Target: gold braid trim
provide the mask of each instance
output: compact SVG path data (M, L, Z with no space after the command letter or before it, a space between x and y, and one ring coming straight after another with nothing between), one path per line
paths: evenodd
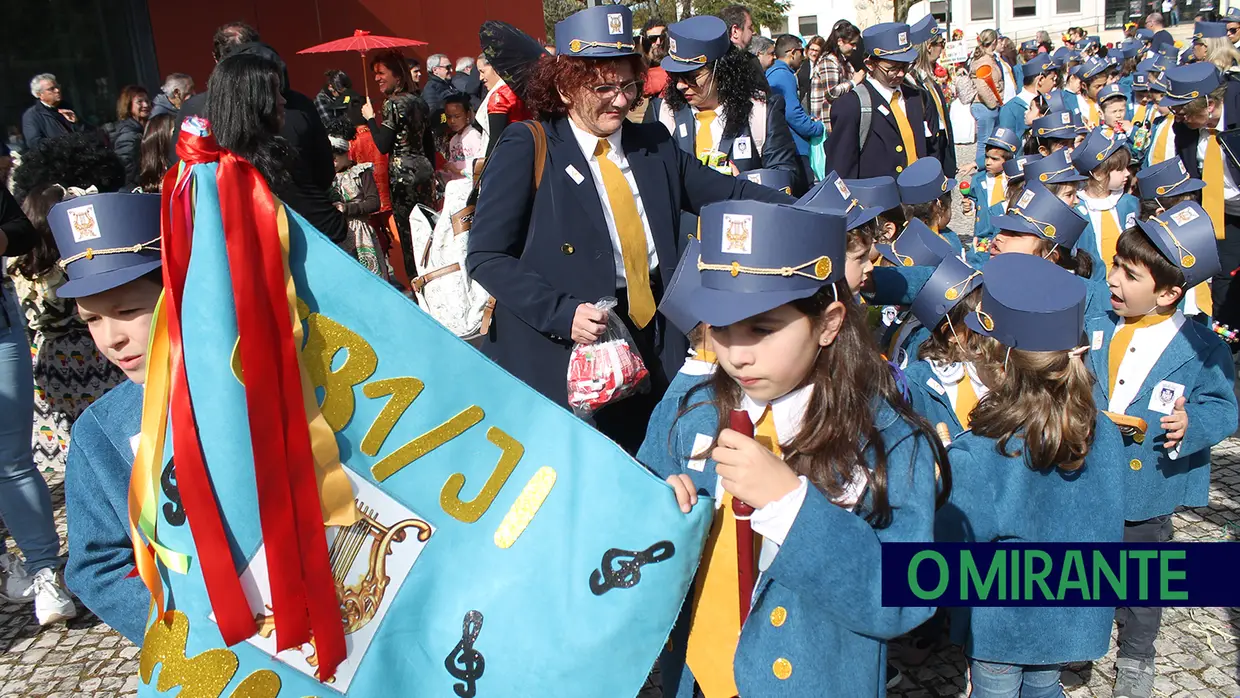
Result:
M763 276L781 276L785 277L800 276L818 281L826 281L831 274L833 266L829 257L822 256L794 267L766 268L745 266L735 261L729 264L712 264L703 262L699 255L698 266L699 271L721 271L730 273L734 278L742 273ZM812 268L812 273L803 270L807 268Z
M70 264L81 259L91 260L96 256L130 253L135 254L145 250L160 251L160 238L155 238L149 241L130 246L123 247L96 249L88 247L85 251L60 260L59 265L63 270Z

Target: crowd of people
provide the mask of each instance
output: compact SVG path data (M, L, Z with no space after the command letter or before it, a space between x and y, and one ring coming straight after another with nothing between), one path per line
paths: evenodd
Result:
M0 186L0 254L8 258L0 332L0 511L23 556L0 554L1 598L31 602L42 625L76 615L69 589L100 618L140 644L148 600L133 572L127 513L128 474L94 466L100 444L123 453L137 420L113 395L139 406L151 312L159 295L159 199L191 116L205 116L216 143L253 164L274 194L366 268L411 296L425 285L411 226L423 210L439 211L449 184L464 181L474 190L467 252L458 268L490 293L492 318L475 344L503 369L566 408L565 376L575 347L596 342L618 318L649 373L649 390L601 407L591 423L665 481L686 513L702 493L751 505L767 590L753 597L749 620L721 634L711 618L736 609L731 506L719 507L697 588L659 663L666 696L802 695L879 694L899 680L888 645L915 663L946 637L965 647L973 696L1061 695L1060 668L1103 658L1118 624L1117 697L1150 698L1154 682L1160 608L891 608L880 603L880 542L1168 542L1176 507L1207 505L1211 448L1236 430L1232 271L1240 266L1240 142L1240 14L1198 19L1190 48L1179 50L1155 13L1114 46L1073 27L1056 49L1045 32L1021 44L986 29L966 63L942 65L946 34L933 17L861 28L841 19L826 37L759 36L745 7L634 30L628 8L604 5L569 16L515 91L486 57L429 56L424 65L393 50L369 54L366 68L383 104L360 96L347 72L330 70L314 98L291 90L284 60L247 24L225 24L214 36L215 67L202 93L187 74L170 74L154 99L139 85L120 91L115 122L95 131L62 102L55 75L35 75L12 192ZM43 467L65 468L69 555L64 577ZM966 237L949 228L956 195L976 222ZM749 413L756 437L725 428L734 409ZM977 139L976 159L957 163L963 128ZM66 252L96 236L107 254ZM732 584L726 601L702 590Z

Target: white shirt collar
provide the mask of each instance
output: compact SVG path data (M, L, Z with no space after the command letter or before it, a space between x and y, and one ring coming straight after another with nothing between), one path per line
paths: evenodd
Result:
M813 384L807 384L769 403L775 422L775 429L781 444L791 442L800 432L803 420L813 389ZM740 407L747 412L755 426L756 426L769 404L756 401L747 395L743 395Z
M573 133L586 160L589 161L593 159L596 147L600 138L581 129L569 118L568 122ZM618 129L606 138L610 142L611 151L617 153L622 153L621 142L621 135L622 129Z
M1114 209L1117 205L1119 200L1124 193L1122 190L1109 193L1106 197L1098 199L1093 198L1086 194L1083 188L1078 193L1078 197L1082 205L1089 211L1098 212Z
M976 386L984 386L977 373L976 366L971 362L957 362L946 364L933 360L928 361L932 370L940 382L945 385L954 385L960 382L967 375Z
M867 77L866 81L890 104L895 92L872 77Z
M1037 95L1036 91L1032 91L1027 88L1022 88L1021 92L1017 96L1029 106Z

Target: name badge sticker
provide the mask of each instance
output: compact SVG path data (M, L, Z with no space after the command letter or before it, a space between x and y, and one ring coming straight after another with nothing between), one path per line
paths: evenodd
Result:
M573 179L576 184L580 185L584 180L583 175L571 164L564 168L569 177Z
M891 114L888 108L884 105L879 105L877 108L878 111L885 116L890 116Z
M751 142L749 136L739 136L734 141L732 149L732 157L737 160L744 159L749 159L751 156Z
M946 390L939 382L932 378L928 378L926 382L927 385L937 393L940 395L946 395Z
M691 458L687 463L687 467L691 470L699 472L704 472L706 462L708 454L707 450L714 441L709 435L699 433L695 435L694 441L691 452L692 456L702 456L699 458Z
M1091 349L1095 351L1101 350L1104 340L1104 333L1101 329L1093 332L1092 336Z
M1177 400L1182 397L1185 389L1184 385L1168 381L1161 381L1154 389L1149 402L1148 410L1166 415L1171 415Z
M679 136L683 138L688 136L687 125L682 122L679 126Z

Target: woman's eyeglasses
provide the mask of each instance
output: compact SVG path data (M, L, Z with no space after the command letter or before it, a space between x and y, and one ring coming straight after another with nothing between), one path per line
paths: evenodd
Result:
M622 85L614 84L608 84L598 85L591 88L594 94L601 99L607 100L614 99L622 92L628 99L634 99L641 90L643 83L640 81L632 81Z

